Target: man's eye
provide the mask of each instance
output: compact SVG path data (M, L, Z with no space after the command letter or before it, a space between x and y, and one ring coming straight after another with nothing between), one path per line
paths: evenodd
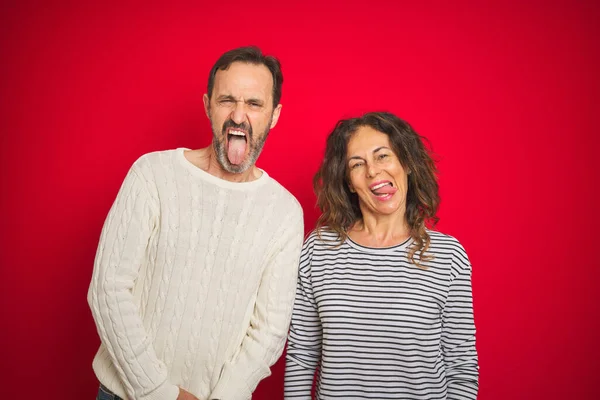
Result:
M258 108L261 106L259 105L261 104L252 102L251 104L250 102L250 107L254 108Z
M228 104L233 103L233 100L231 99L223 99L218 102L221 104Z

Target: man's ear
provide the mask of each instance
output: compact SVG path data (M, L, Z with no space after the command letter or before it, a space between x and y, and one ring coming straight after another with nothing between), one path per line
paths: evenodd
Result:
M274 128L276 125L278 121L282 107L282 104L278 104L276 108L275 108L273 112L271 124L270 129Z
M205 113L208 118L210 118L209 112L210 108L210 100L207 93L203 95L203 100Z

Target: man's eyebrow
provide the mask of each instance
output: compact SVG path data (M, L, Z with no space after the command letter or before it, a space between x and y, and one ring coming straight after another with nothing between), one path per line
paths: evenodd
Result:
M217 97L217 100L231 100L236 101L236 99L231 95L221 95Z
M255 103L260 105L264 104L264 101L258 98L250 98L246 100L246 103Z

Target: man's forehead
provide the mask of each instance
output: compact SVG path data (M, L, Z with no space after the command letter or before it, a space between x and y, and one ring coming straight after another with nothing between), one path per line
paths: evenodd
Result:
M227 70L218 70L215 76L215 82L214 86L215 94L222 95L233 95L240 92L260 94L264 96L270 95L272 91L273 79L271 74L267 67L261 64L257 65L247 63L233 62Z

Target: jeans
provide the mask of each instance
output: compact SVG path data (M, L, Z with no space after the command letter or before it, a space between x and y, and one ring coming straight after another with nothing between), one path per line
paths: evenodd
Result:
M100 386L97 396L96 400L123 400L123 399L113 393L103 385L101 383Z

